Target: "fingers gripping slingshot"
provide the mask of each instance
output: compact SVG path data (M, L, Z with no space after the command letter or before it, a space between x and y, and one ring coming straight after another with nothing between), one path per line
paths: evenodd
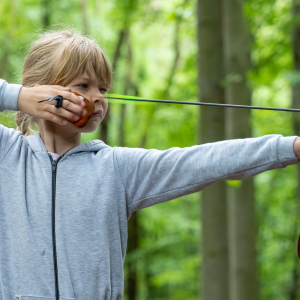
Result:
M75 92L72 92L76 95L79 96L81 100L84 100L85 104L85 108L87 111L87 113L85 117L81 118L78 121L74 122L70 122L77 127L81 128L85 126L89 120L92 114L94 113L95 107L93 103L85 98L81 95ZM52 97L39 101L37 102L40 103L46 101L50 101L55 100L55 102L54 106L57 108L61 108L63 103L63 96L59 95Z

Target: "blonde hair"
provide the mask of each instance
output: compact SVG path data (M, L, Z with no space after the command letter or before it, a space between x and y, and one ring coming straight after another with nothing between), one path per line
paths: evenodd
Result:
M91 78L93 69L98 79L109 87L111 84L112 77L109 63L102 50L92 38L80 34L73 29L68 30L50 31L41 34L39 39L33 43L29 51L25 60L22 75L22 85L26 87L32 87L37 84L44 85L58 85L65 86L86 71ZM19 110L16 115L17 130L21 131L24 136L37 133L30 128L30 124L34 124L37 120L33 117Z

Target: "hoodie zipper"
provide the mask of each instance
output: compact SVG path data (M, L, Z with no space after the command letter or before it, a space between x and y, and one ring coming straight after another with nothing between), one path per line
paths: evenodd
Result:
M55 276L55 300L59 300L59 294L58 279L57 258L56 244L55 223L55 209L56 189L56 181L57 165L59 161L67 152L71 150L72 149L70 149L60 157L57 161L53 160L51 154L48 154L50 158L52 167L52 231L53 251L54 268Z
M49 154L51 160L52 168L52 232L53 252L54 267L55 277L55 300L59 300L58 278L57 263L56 241L55 228L55 206L56 186L56 177L57 163L58 161L53 160L51 154Z

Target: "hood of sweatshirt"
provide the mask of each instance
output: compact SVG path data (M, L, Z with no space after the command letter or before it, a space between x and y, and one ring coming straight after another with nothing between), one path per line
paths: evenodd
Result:
M69 156L75 153L84 152L96 152L102 149L107 148L111 148L110 146L106 145L103 141L99 140L93 140L88 142L87 142L77 146L69 150L63 154L65 158L65 156ZM31 135L26 137L27 140L30 147L34 153L37 152L45 152L46 155L48 153L44 143L40 135L40 133L36 133L35 135Z

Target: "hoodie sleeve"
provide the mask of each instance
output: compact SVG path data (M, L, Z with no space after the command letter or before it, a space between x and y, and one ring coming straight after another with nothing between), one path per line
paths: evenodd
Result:
M119 172L125 187L127 202L127 213L129 218L132 212L144 208L189 194L200 191L206 187L220 180L242 180L268 170L285 167L299 162L294 152L293 145L297 136L285 137L281 135L268 135L256 138L252 138L229 140L193 146L185 148L171 148L164 151L153 149L148 150L136 148L127 148L115 147L114 157L117 171Z
M18 98L22 85L16 84L9 84L4 80L0 79L0 112L2 112L6 110L18 111Z
M8 110L18 111L18 98L20 90L22 86L17 84L8 84L5 80L0 79L0 112ZM8 128L0 124L0 164L12 146L17 140L21 133L12 128Z

